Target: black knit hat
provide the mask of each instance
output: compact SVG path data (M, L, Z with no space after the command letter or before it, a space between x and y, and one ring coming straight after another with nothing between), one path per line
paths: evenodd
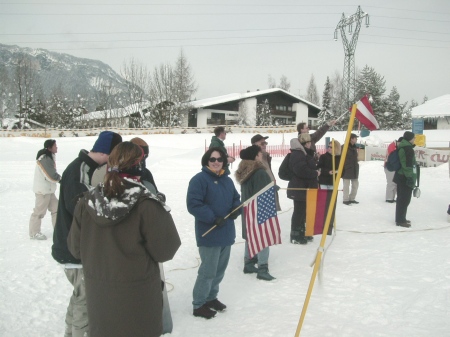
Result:
M240 158L244 160L255 160L256 157L261 150L261 147L257 145L253 145L249 147L240 151Z
M403 139L407 140L408 142L412 140L415 136L416 135L412 132L408 131L406 131L403 136Z

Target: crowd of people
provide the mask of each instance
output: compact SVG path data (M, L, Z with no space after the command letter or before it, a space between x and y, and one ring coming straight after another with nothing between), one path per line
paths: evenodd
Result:
M161 263L171 260L180 246L181 242L164 195L157 187L153 176L146 166L149 150L148 144L138 137L125 142L116 132L102 131L90 152L82 149L61 175L57 174L55 156L58 148L54 139L45 140L44 148L38 152L33 190L37 196L29 226L30 238L36 240L47 239L41 232L41 221L47 210L51 213L54 226L52 256L59 263L64 265L64 272L73 289L68 306L65 321L65 336L156 336L172 331L172 323ZM216 127L209 149L201 157L201 170L190 179L186 197L186 208L194 218L196 240L201 261L193 290L193 315L209 319L228 307L218 299L220 284L225 274L236 235L234 222L244 211L239 207L269 184L274 183L276 193L274 202L277 210L281 210L275 176L271 166L271 155L266 151L269 137L256 134L251 139L251 145L240 152L240 162L234 174L240 189L238 193L231 176L229 164L236 160L227 153L224 143L226 132L223 127ZM344 205L359 204L355 199L358 187L358 160L355 134L351 134L346 159L341 159L341 144L335 140L328 143L326 152L319 157L314 146L336 121L331 121L311 135L306 123L297 125L298 137L291 139L289 167L293 174L288 184L287 197L293 200L294 207L291 222L290 242L294 244L306 244L314 239L305 235L306 208L306 189L332 189L336 182L337 169L341 160L345 160L342 178L344 187L343 200ZM398 152L402 168L392 174L387 173L386 202L396 202L396 226L411 227L406 214L417 179L417 166L413 150L415 135L408 131L387 150ZM243 273L256 275L259 280L270 281L276 279L269 272L269 247L262 249L254 257L249 255L245 220L242 216L242 237L246 242L244 246ZM60 183L59 201L55 195L56 183Z

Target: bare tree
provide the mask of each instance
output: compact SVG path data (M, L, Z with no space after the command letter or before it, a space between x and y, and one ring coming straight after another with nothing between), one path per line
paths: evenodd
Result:
M268 77L268 88L276 88L276 82L274 78L269 74Z
M121 76L126 80L126 84L127 90L123 93L121 101L119 102L122 109L122 114L119 118L123 120L126 116L130 116L130 126L135 127L141 127L143 122L143 112L149 105L149 95L151 83L151 75L146 66L138 62L133 58L132 58L126 62L124 62L120 71Z
M280 79L280 83L279 87L284 90L289 92L291 85L290 81L288 79L285 75L282 75Z
M20 127L24 128L27 122L27 120L32 108L33 98L33 85L38 84L37 68L35 64L33 64L31 60L23 54L19 55L15 69L14 85L16 89L17 99L18 100L17 115L20 121Z

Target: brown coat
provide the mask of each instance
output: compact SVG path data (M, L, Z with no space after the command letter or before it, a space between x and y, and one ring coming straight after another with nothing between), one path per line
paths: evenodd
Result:
M77 205L68 239L68 246L71 253L83 262L86 290L90 337L160 336L162 332L162 298L160 273L158 263L171 260L181 243L174 223L170 214L159 201L153 199L142 185L127 181L127 194L119 200L108 201L103 195L102 185L98 185L93 191L87 192Z

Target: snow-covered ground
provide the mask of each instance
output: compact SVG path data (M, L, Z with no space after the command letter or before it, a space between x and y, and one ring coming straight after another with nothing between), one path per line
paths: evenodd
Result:
M381 162L360 162L360 187L357 197L360 205L344 206L340 194L337 203L337 234L326 252L322 277L316 281L302 330L301 336L410 336L450 336L450 228L446 212L450 199L449 168L447 164L434 168L424 168L421 172L421 199L413 198L407 214L413 226L407 229L394 226L395 204L385 203L385 177ZM141 136L150 144L150 156L147 163L154 176L159 189L165 193L183 243L173 260L165 264L165 269L174 324L173 337L294 336L312 273L310 266L320 242L319 236L305 247L289 244L289 234L292 203L281 189L282 210L279 214L283 244L271 248L270 273L278 279L272 282L258 281L255 276L243 274L243 241L240 236L240 220L236 221L237 236L226 275L221 285L219 297L229 308L211 320L193 317L192 312L192 290L199 263L199 257L194 234L194 218L186 211L185 198L189 179L200 170L200 159L204 150L205 139L208 144L212 134ZM61 268L50 256L52 241L31 241L28 236L28 221L34 205L32 186L36 153L43 146L44 138L1 138L0 205L0 337L63 336L65 312L72 289ZM57 167L60 173L76 157L80 149L91 149L96 137L58 139ZM433 146L447 146L450 136L448 131L434 131L427 136ZM225 144L249 144L250 134L229 134ZM372 134L386 143L398 137L404 132L378 132ZM42 232L51 238L53 233L49 214L43 220ZM282 144L282 134L270 134L269 144ZM283 158L273 158L273 169L276 173ZM327 133L342 142L344 132ZM296 134L286 134L284 138L287 143ZM286 187L288 182L278 181L280 187ZM326 247L331 241L328 236Z

